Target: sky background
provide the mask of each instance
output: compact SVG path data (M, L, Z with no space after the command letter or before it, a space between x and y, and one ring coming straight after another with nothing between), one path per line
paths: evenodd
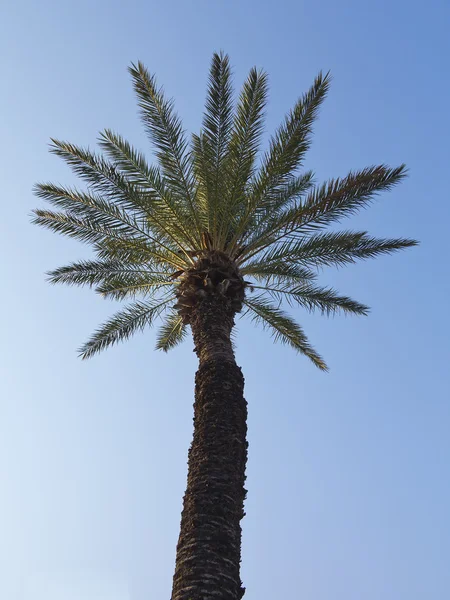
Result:
M243 578L248 600L287 598L315 600L443 600L450 596L450 445L448 224L450 217L447 181L449 165L449 5L443 1L318 2L194 1L5 1L0 9L2 217L0 221L2 343L0 349L0 597L9 600L156 600L170 597L188 449L192 433L193 380L196 364L190 340L168 355L154 352L155 333L150 331L87 362L78 360L76 350L100 322L119 309L88 290L49 286L45 281L45 271L90 254L86 246L29 225L31 208L41 204L30 192L35 181L76 182L64 164L46 151L50 136L93 147L100 129L116 129L142 149L150 150L141 128L127 71L130 61L142 60L172 95L188 132L199 129L211 54L221 48L230 54L238 88L254 64L269 71L271 90L266 130L272 131L320 69L331 69L335 81L322 111L307 164L320 180L375 163L408 163L410 178L344 227L368 229L378 236L405 236L420 239L420 248L324 274L320 280L374 307L369 318L325 318L296 313L310 337L332 368L326 375L249 323L238 322L238 361L244 370L249 411L248 497L243 525Z

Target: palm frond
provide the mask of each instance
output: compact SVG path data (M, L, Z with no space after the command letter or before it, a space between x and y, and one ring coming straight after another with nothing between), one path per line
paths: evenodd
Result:
M128 264L139 265L145 264L153 270L162 270L169 267L173 271L186 269L189 265L181 254L176 260L171 254L166 253L163 248L156 248L148 243L144 243L137 240L130 240L126 238L116 238L102 239L93 245L94 252L99 260L117 260Z
M185 253L184 262L180 256L179 251L172 244L172 238L153 232L148 226L147 220L141 213L135 214L118 206L109 198L71 188L42 183L35 186L35 194L67 212L57 213L49 211L35 211L36 218L34 222L58 232L91 243L109 242L118 240L128 245L137 245L141 248L146 248L152 257L167 260L176 266L180 266L182 262L186 264L192 262L189 256Z
M241 269L241 273L245 276L249 275L259 281L263 280L269 282L273 281L280 282L298 282L314 280L317 277L315 273L305 268L298 265L289 263L285 261L267 261L261 260L246 264Z
M233 90L231 80L231 70L228 55L214 53L211 63L203 124L202 139L202 149L204 157L205 182L207 183L208 213L208 230L212 237L213 241L217 245L216 237L218 232L218 225L217 221L219 204L225 195L226 175L224 167L231 132L233 117Z
M368 167L356 172L351 172L344 178L333 179L316 188L310 193L298 212L291 222L291 228L297 230L301 228L323 226L352 215L372 202L375 196L381 192L390 190L407 176L406 166L403 164L398 167L393 168L383 165Z
M329 73L325 74L319 73L309 91L300 98L286 117L284 122L278 129L270 141L269 150L264 157L262 165L252 184L247 203L247 209L240 221L238 229L239 236L243 235L249 228L249 224L254 213L258 208L264 210L267 205L271 206L274 198L278 196L279 188L290 182L295 171L300 167L311 142L312 125L317 116L320 107L327 94L331 78Z
M301 327L293 320L276 306L261 295L246 299L244 303L250 311L250 315L254 321L261 324L264 328L268 328L271 332L275 340L289 345L299 352L305 355L321 370L327 371L328 369L324 361L311 345Z
M136 250L146 254L150 259L173 266L179 269L185 269L186 262L172 250L168 251L161 245L152 245L149 240L144 237L137 237L134 230L130 229L125 225L117 228L98 223L92 219L75 217L69 214L38 209L33 211L34 216L32 223L45 227L55 232L68 236L104 249L122 247ZM123 258L111 253L107 257L106 253L100 258Z
M208 89L202 129L199 135L192 135L192 152L195 176L198 184L197 191L197 201L206 216L205 226L209 233L214 247L219 248L218 232L220 207L226 192L227 175L224 163L226 156L231 130L233 111L233 93L231 81L231 72L228 55L214 53L212 60L208 84Z
M245 205L245 195L248 184L254 173L254 166L262 134L265 115L265 108L267 103L268 83L268 78L265 72L252 68L244 84L240 94L233 126L233 130L229 145L226 166L228 181L228 192L225 197L224 208L222 212L223 224L220 228L224 230L225 241L229 236L229 229L234 234L233 225Z
M184 201L189 209L199 236L202 230L200 213L195 203L195 181L193 177L193 166L181 120L175 113L172 100L166 100L162 89L158 88L156 78L150 74L142 63L138 61L137 65L133 64L129 67L138 101L142 121L147 132L156 149L156 153L165 178L174 194L178 197L180 201Z
M156 317L160 315L169 302L173 301L173 297L159 302L137 302L130 305L117 313L96 330L90 339L80 348L80 356L84 359L90 358L95 354L119 342L127 339L138 330L143 331L146 326L150 326Z
M406 175L406 169L404 165L396 168L390 168L384 165L369 167L357 172L352 172L343 179L333 179L316 188L310 192L304 201L268 221L264 230L259 232L259 237L247 246L245 254L247 259L253 256L261 250L288 236L315 231L354 213L368 205L379 192L388 190L400 182Z
M317 309L323 314L329 316L341 311L348 314L364 315L368 314L369 308L365 305L353 300L346 296L341 296L332 289L314 286L309 283L303 283L294 287L288 283L283 285L273 286L269 284L262 286L255 285L254 288L263 290L270 295L281 304L284 300L292 305L297 304L311 312Z
M269 241L268 233L272 233L271 225L280 221L288 209L298 205L305 195L314 185L314 174L311 170L299 176L293 177L274 194L270 202L265 203L264 207L256 208L253 215L248 222L246 231L242 233L240 240L240 245L246 245L249 249L256 244L260 244L265 240Z
M173 197L157 167L148 165L144 155L131 146L125 139L107 128L100 136L99 143L101 147L113 161L115 168L122 172L128 181L137 186L140 193L148 196L150 200L144 205L147 218L152 226L173 240L180 247L186 245L192 249L198 246L199 241L196 237L195 225L185 207Z
M279 127L275 135L271 140L268 153L266 153L261 170L253 185L253 195L261 199L270 196L271 192L281 184L286 183L286 179L299 167L311 143L312 126L317 116L320 107L327 94L331 78L329 73L325 74L319 73L309 91L300 98L287 116L284 123Z
M231 79L231 70L229 61L229 57L221 52L213 54L210 70L207 95L203 123L203 131L216 157L215 168L217 175L226 152L230 135L233 116L233 89Z
M121 204L126 208L133 210L146 208L147 198L144 194L138 194L136 188L121 175L114 166L102 156L88 149L63 141L51 138L50 152L63 159L77 176L87 182L89 189L93 189L104 197L110 198Z
M94 243L102 241L108 238L121 238L128 239L125 237L129 232L131 240L135 237L133 232L128 231L124 228L117 232L111 229L101 225L91 223L88 219L78 218L62 212L56 212L45 210L37 209L33 211L34 216L31 223L45 227L55 232L75 238L86 243Z
M170 276L170 271L161 269L156 271L149 270L145 263L140 265L135 265L115 260L106 261L84 260L85 261L74 262L48 272L48 281L53 284L84 285L91 287L98 285L110 280L113 277L121 277L134 279L135 276L149 276L166 277Z
M174 293L176 284L166 276L156 275L150 275L146 273L139 274L135 273L131 277L126 274L122 274L110 277L102 283L96 288L96 292L106 298L120 301L126 298L135 298L138 296L150 296L155 297L158 291L162 290Z
M193 133L191 139L191 151L193 163L194 176L196 180L196 202L199 207L202 214L205 215L205 228L209 231L213 231L214 218L212 213L210 199L212 193L211 156L208 156L208 148L205 142L205 137L202 131L198 135Z
M139 216L146 215L148 220L154 211L156 203L159 199L158 194L164 193L164 186L160 176L158 180L157 168L149 169L148 177L154 174L154 189L149 185L143 186L142 181L137 184L130 180L130 172L124 172L123 165L118 168L103 157L87 149L62 141L52 139L51 152L65 160L75 174L87 182L90 191L94 191L101 196L103 202L116 205L132 215ZM38 185L35 193L52 202L50 189L44 190ZM183 223L187 222L178 214L169 221ZM150 219L150 225L155 226L155 218ZM128 144L122 140L124 147Z
M282 210L290 207L293 203L297 203L302 200L306 193L309 192L314 185L314 172L308 171L298 176L293 176L282 186L275 192L271 201L266 204L259 210L257 209L255 212L260 221L264 222L269 217L280 214Z
M231 192L230 199L232 206L236 197L242 196L250 179L260 143L264 123L268 89L268 75L263 71L252 68L244 84L240 94L233 126L233 130L229 147L230 175L231 175L230 188Z
M389 254L418 245L417 241L403 238L393 239L387 239L371 237L365 232L345 232L330 232L315 234L298 239L288 240L271 246L264 252L258 255L258 263L262 263L269 269L272 264L278 265L288 263L293 263L307 267L341 266L350 263L354 263L358 260L373 258L385 254ZM248 272L244 266L244 272Z
M181 317L174 310L166 316L163 324L160 328L157 337L156 349L162 350L167 352L174 347L183 341L187 333L187 329L183 322Z
M149 226L147 217L140 213L130 215L130 211L124 210L110 199L92 193L88 193L78 190L48 183L46 184L36 184L35 189L35 194L56 206L65 210L67 215L76 217L88 221L93 225L126 235L146 239L162 247L171 254L177 255L176 251L171 247L176 238L161 231L155 233Z

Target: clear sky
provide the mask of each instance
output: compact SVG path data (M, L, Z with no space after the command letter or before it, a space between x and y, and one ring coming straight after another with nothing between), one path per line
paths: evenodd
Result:
M169 598L192 425L193 378L196 364L190 340L168 355L154 352L154 332L148 332L85 363L77 358L76 350L98 323L118 309L87 290L48 286L44 271L89 255L86 247L29 225L30 210L39 203L30 192L35 181L75 182L65 165L46 151L50 135L93 147L99 130L113 127L143 149L149 148L141 129L126 68L130 62L142 59L174 98L188 131L199 128L211 52L222 49L231 55L238 86L254 64L270 72L269 132L321 69L331 69L335 81L320 118L307 165L322 179L375 163L408 163L410 178L345 227L366 228L376 235L416 237L421 247L343 270L323 272L322 281L374 307L369 318L325 318L298 313L298 317L332 369L325 375L287 348L273 345L269 335L240 322L237 357L244 370L249 411L249 448L247 516L243 522L243 577L248 600L300 599L317 600L444 600L450 596L449 275L448 226L450 215L447 181L449 166L449 5L443 1L299 1L213 0L42 1L5 0L0 9L2 217L0 221L2 342L0 348L0 598L7 600L152 600Z

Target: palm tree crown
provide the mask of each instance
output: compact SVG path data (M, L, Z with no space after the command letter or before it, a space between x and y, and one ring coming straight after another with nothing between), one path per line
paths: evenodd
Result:
M341 312L366 315L367 306L316 284L318 267L343 265L416 245L411 239L377 239L364 232L326 230L328 226L368 205L379 192L390 189L406 175L405 165L393 168L383 165L369 167L317 186L312 172L299 172L311 141L312 126L329 88L330 76L319 74L308 92L301 96L270 140L268 149L261 157L259 153L268 90L266 73L252 68L235 104L228 56L216 53L212 60L202 130L188 142L180 120L156 80L140 62L129 67L144 127L155 149L157 165L149 165L143 154L110 129L99 134L100 154L53 138L50 151L64 159L87 185L85 190L45 183L36 185L36 194L51 203L57 211L37 209L33 222L92 245L96 260L83 260L49 272L50 282L93 286L103 296L120 300L131 298L133 302L103 324L80 350L84 359L152 324L160 315L164 320L158 334L157 347L167 351L184 338L194 306L209 294L221 294L236 313L242 311L273 331L274 336L309 357L322 370L327 365L309 343L301 327L280 308L282 301L327 314Z

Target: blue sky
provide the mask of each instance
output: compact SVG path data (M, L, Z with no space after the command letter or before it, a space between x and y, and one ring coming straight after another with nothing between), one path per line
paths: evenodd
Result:
M74 182L68 170L46 151L50 135L93 147L99 130L110 126L144 149L149 149L138 120L126 66L139 58L159 77L191 132L199 127L211 52L222 49L230 53L238 86L254 64L269 71L271 88L267 129L272 130L320 69L333 71L332 91L322 111L307 164L322 179L374 163L407 164L411 173L407 181L344 227L365 228L380 236L410 236L421 240L419 249L324 274L322 280L372 306L370 318L324 318L297 313L312 341L327 359L332 371L325 376L287 348L274 346L266 333L240 321L237 356L246 376L250 449L242 574L248 599L305 598L312 600L445 599L450 591L450 480L448 476L450 449L448 225L450 214L446 181L449 160L448 73L450 7L444 2L330 2L183 1L35 2L4 2L0 11L2 190L0 233L3 272L0 407L0 597L15 600L139 600L169 597L192 424L193 378L196 365L190 340L169 355L154 352L154 332L149 332L82 364L75 351L97 324L117 309L87 290L49 287L43 276L46 270L89 255L86 247L29 225L29 213L38 203L30 191L36 181Z

